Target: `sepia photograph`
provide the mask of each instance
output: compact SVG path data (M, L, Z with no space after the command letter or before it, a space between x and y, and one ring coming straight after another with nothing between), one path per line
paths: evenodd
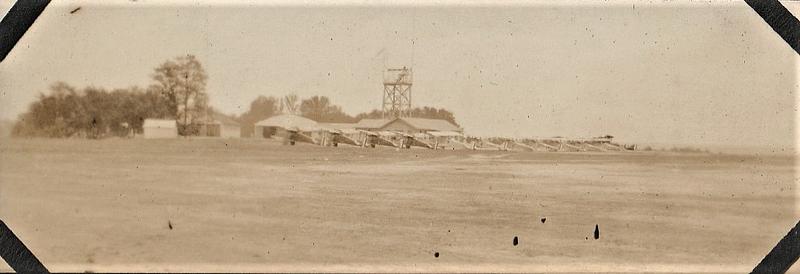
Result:
M745 273L753 271L799 221L797 168L798 52L756 7L744 1L659 1L413 0L369 1L61 0L48 3L0 63L0 220L48 272L471 272L618 272ZM0 16L10 18L24 1L0 0ZM800 14L800 2L774 1L796 17ZM0 272L21 271L4 255Z

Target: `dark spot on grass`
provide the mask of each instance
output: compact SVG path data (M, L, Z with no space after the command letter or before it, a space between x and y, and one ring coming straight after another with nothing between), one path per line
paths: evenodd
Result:
M599 226L596 224L594 232L594 238L595 240L599 239L600 232L599 231Z

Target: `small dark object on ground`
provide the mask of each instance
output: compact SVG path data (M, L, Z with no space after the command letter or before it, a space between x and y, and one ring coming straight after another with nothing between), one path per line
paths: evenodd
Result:
M594 239L599 239L599 226L596 224L594 232Z

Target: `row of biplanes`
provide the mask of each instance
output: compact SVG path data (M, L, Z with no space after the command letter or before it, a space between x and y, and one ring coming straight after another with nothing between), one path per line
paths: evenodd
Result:
M351 134L345 134L340 130L328 130L318 140L295 128L286 129L287 135L284 139L286 143L293 145L297 142L301 142L325 146L332 146L336 147L340 144L362 147L369 147L373 148L380 146L409 149L413 147L432 149L468 149L472 150L531 151L556 152L594 152L627 151L637 149L632 145L623 145L612 143L610 138L570 139L559 138L539 139L507 139L497 138L468 140L462 137L451 136L444 142L440 143L438 138L425 138L419 133L413 135L401 132L383 131L378 132L362 130L357 130L359 138L353 138Z
M343 131L334 129L326 130L320 139L316 139L295 128L286 129L288 135L284 139L288 144L293 145L297 142L301 142L325 146L329 145L336 147L340 144L345 144L353 146L368 147L374 148L377 146L384 146L409 149L413 147L419 147L431 149L441 148L437 142L431 142L422 138L418 135L413 135L400 132L395 132L385 131L377 132L362 130L356 130L362 138L353 138L343 133Z
M636 149L636 145L624 145L613 143L608 139L601 138L581 139L550 138L548 139L520 139L522 140L510 139L480 140L469 143L465 143L465 145L471 144L474 149L505 150L555 152L599 152L622 151L631 151Z

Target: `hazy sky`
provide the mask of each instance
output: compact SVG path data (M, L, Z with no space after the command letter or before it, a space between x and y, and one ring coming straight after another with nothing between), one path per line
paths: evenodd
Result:
M157 6L143 0L115 5L101 5L55 0L0 66L0 117L13 119L55 80L81 87L89 85L108 88L149 85L152 69L169 58L185 54L197 54L209 74L208 89L213 106L227 113L241 114L258 95L280 96L289 93L327 96L351 115L380 107L382 96L381 78L385 54L388 66L410 66L414 68L413 105L443 107L453 111L467 134L483 136L594 136L611 133L622 141L663 143L786 146L793 144L797 54L744 3L663 5L653 6L637 2L603 6L564 4L497 5L357 6L208 5L193 2L184 5ZM82 9L74 14L68 13L80 5Z

